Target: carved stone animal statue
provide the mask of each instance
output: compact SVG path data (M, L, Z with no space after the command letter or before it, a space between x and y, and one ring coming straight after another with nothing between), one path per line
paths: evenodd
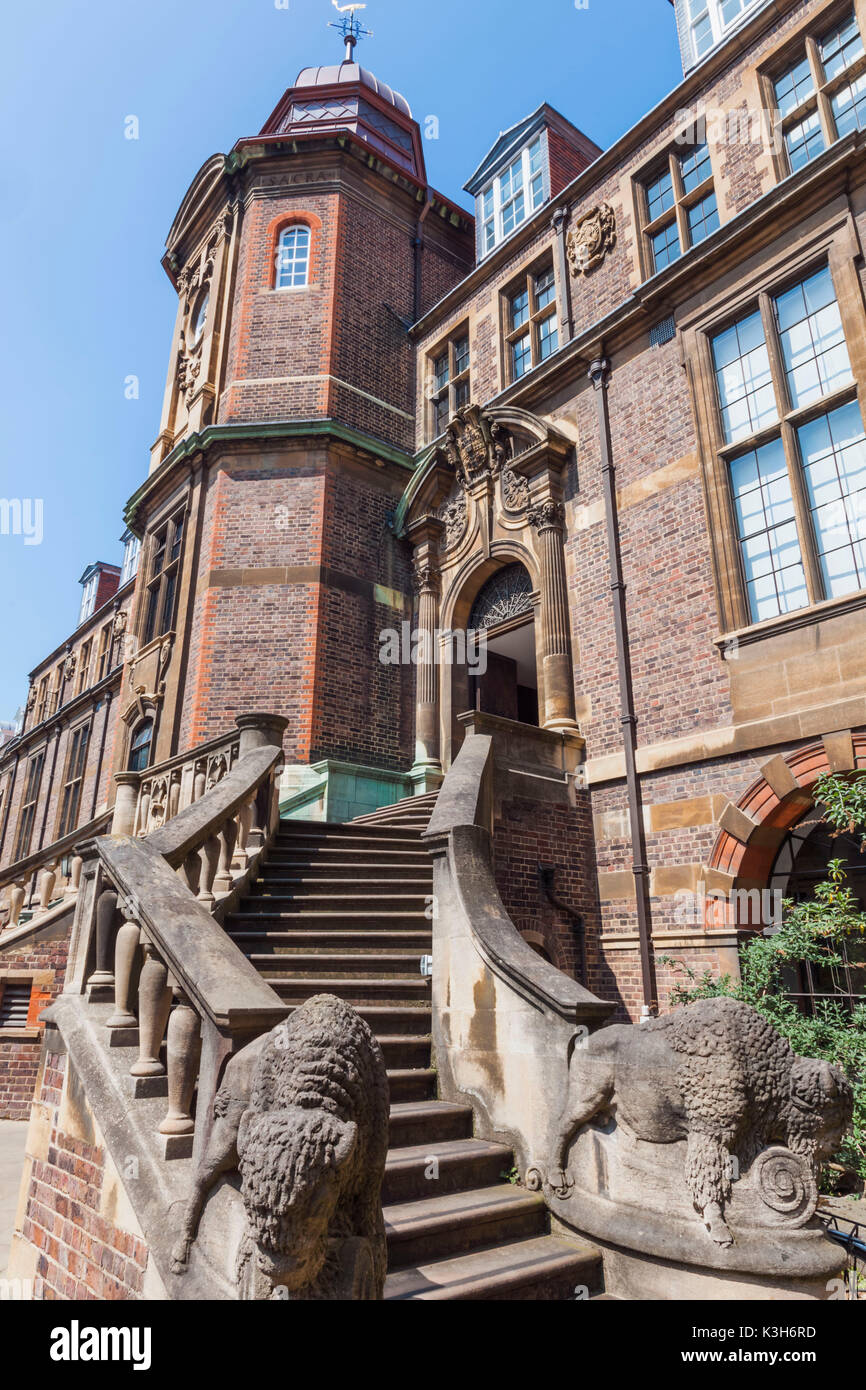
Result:
M381 1298L385 1275L386 1253L381 1194L388 1140L389 1097L385 1065L378 1042L356 1011L335 996L319 995L308 1000L285 1021L229 1059L214 1105L214 1122L209 1142L196 1171L172 1265L173 1273L183 1273L208 1193L220 1175L240 1168L247 1232L238 1255L237 1277L242 1296L323 1299L351 1296ZM367 1273L347 1275L347 1265L359 1251Z
M853 1090L843 1071L827 1062L799 1057L763 1016L743 1002L723 997L697 1001L641 1025L613 1025L597 1031L572 1055L568 1095L551 1148L549 1177L553 1187L568 1187L564 1175L569 1145L578 1128L602 1113L613 1113L638 1139L663 1144L687 1140L684 1179L695 1206L716 1244L731 1245L733 1238L724 1217L724 1204L731 1194L731 1155L736 1157L743 1175L763 1147L780 1142L812 1164L835 1151L850 1122L853 1110Z

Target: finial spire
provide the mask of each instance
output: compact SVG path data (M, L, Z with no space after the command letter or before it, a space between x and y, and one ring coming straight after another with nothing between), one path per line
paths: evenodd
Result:
M344 17L339 22L330 22L329 27L337 28L341 33L346 44L345 61L353 62L353 52L356 44L362 37L372 37L372 31L362 27L356 17L356 12L366 8L366 3L351 3L341 6L337 0L332 0L335 9Z

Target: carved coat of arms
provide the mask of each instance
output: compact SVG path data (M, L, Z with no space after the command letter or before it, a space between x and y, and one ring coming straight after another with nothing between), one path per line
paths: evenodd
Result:
M601 263L606 255L616 245L616 222L613 210L609 204L605 203L591 209L578 219L568 236L566 252L574 275L587 274Z

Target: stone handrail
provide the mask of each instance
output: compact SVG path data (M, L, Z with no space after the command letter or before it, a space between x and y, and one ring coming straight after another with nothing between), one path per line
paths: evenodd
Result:
M8 888L8 918L1 929L13 929L19 925L22 911L34 908L34 915L44 913L55 901L59 886L61 897L72 897L77 893L80 880L82 861L77 851L80 845L108 828L113 813L107 811L59 839L0 870L0 892ZM65 857L71 859L68 875L62 875L65 881L58 885L60 864Z
M113 834L83 846L84 868L73 927L64 997L43 1017L61 1023L68 996L84 997L85 1006L103 1007L107 1047L137 1046L138 1057L129 1070L142 1095L168 1094L167 1113L159 1126L166 1158L186 1155L205 1144L221 1068L228 1054L285 1017L286 1007L218 923L220 905L233 900L253 876L279 821L278 786L282 768L282 735L286 720L273 716L245 716L237 721L240 732L236 762L212 787L163 826L145 837Z
M502 903L493 874L491 841L494 765L492 736L470 730L444 782L424 838L434 858L433 1028L441 1098L471 1102L478 1118L478 1132L488 1138L501 1137L513 1146L522 1171L539 1168L546 1159L550 1129L557 1119L567 1085L569 1059L575 1045L613 1012L614 1007L537 955L522 938Z
M445 779L424 838L434 853L438 844L448 854L461 907L469 921L477 948L492 970L526 998L574 1023L607 1018L612 1007L534 952L519 933L503 905L494 880L491 861L491 835L493 756L493 741L488 735L474 734L465 739L454 765Z

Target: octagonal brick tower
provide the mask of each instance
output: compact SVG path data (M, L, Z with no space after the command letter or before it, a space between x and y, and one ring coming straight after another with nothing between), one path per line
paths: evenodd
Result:
M170 230L163 264L179 296L160 427L147 480L128 504L127 521L144 540L114 767L122 770L137 725L153 720L155 762L229 729L236 714L264 706L289 717L285 751L290 765L335 758L379 769L407 769L413 760L412 669L379 663L379 633L410 615L408 556L387 525L411 471L414 434L414 359L406 329L468 271L473 261L472 219L427 184L421 134L405 100L363 68L348 60L339 66L303 69L256 137L241 139L228 156L213 155L196 175Z

